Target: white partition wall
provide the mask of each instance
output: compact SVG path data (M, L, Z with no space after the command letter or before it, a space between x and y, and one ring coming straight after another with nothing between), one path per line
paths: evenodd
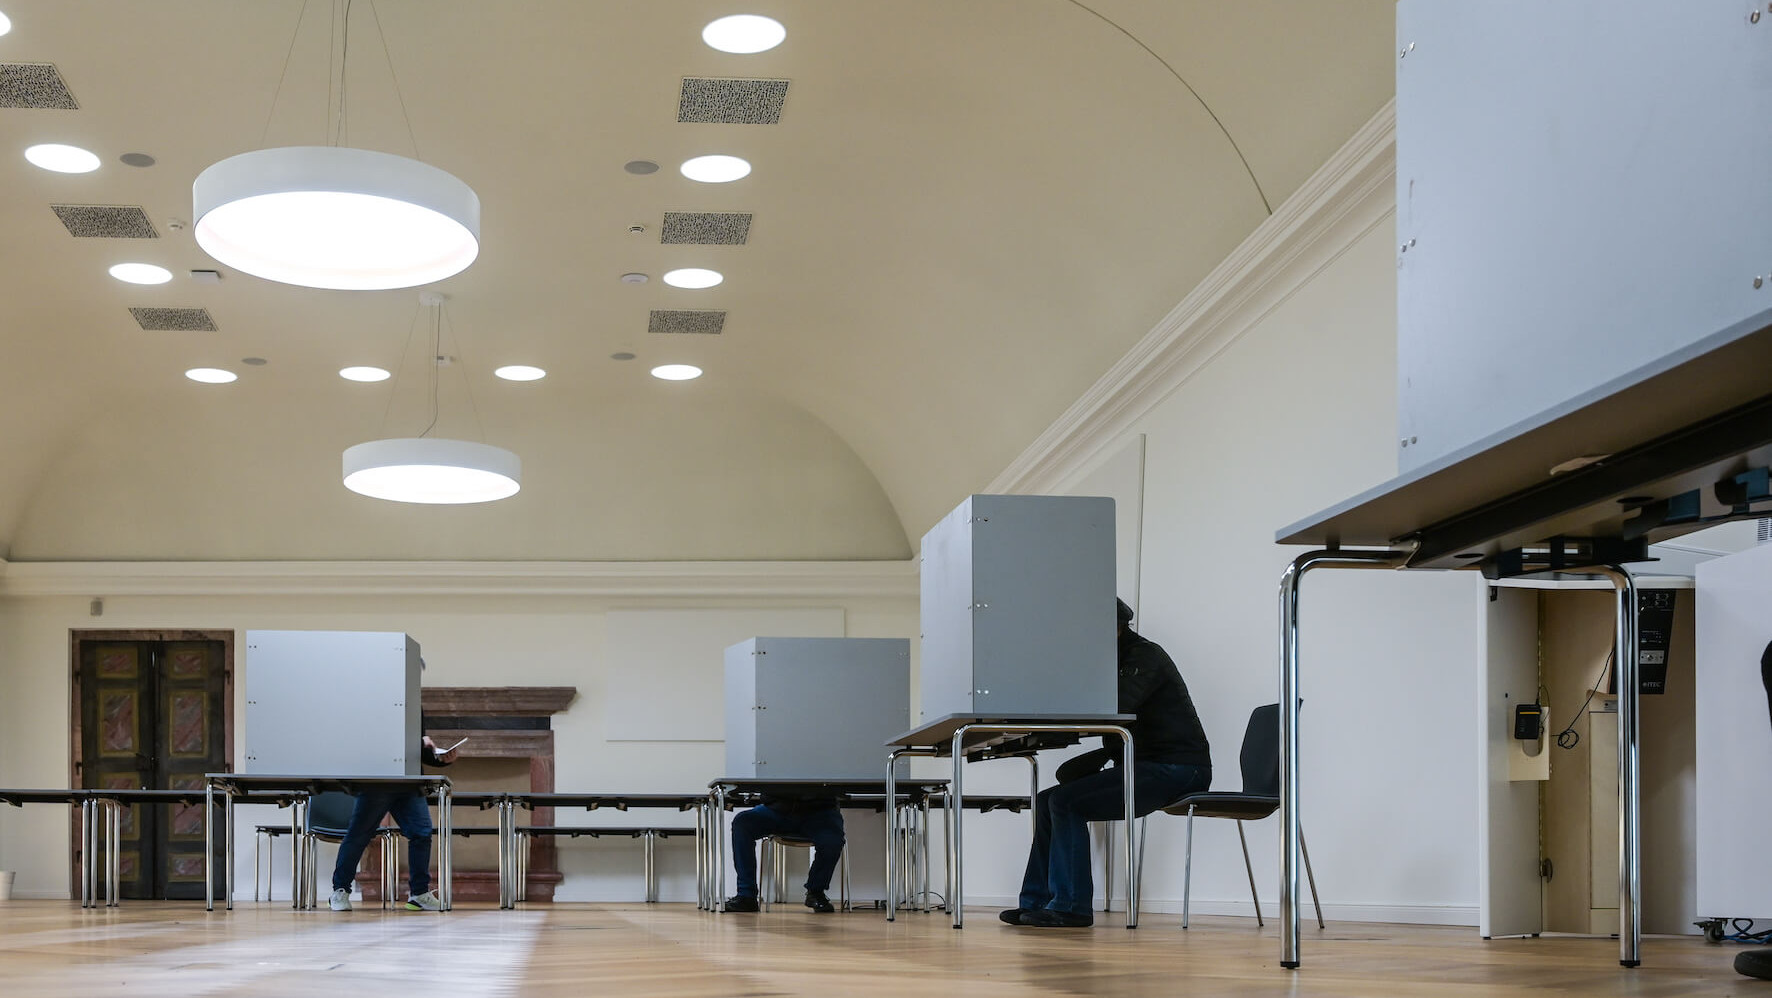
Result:
M298 631L253 630L246 634L245 773L352 775L418 775L421 770L420 648L416 641L399 632Z
M725 776L767 778L879 779L884 773L885 741L909 728L909 640L882 638L799 638L758 637L725 650Z
M1772 716L1762 675L1762 657L1772 643L1772 544L1767 544L1698 565L1696 577L1697 595L1697 909L1699 917L1772 917L1772 869L1762 860L1757 845L1772 828L1772 793L1768 793L1768 772L1772 770Z
M1480 3L1405 0L1397 5L1397 119L1398 469L1405 473L1599 390L1609 381L1765 326L1772 317L1772 186L1764 178L1772 141L1772 11L1744 0L1488 0Z
M922 646L920 674L922 717L926 720L950 714L1113 713L1117 706L1115 589L1115 510L1112 498L1063 496L975 495L966 500L925 535L922 546L921 587Z

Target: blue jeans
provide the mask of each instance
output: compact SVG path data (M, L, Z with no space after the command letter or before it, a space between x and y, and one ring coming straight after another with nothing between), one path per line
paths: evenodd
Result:
M1037 796L1035 832L1018 904L1021 909L1047 908L1079 915L1093 914L1093 887L1088 822L1124 818L1123 775L1117 766L1042 791ZM1134 761L1134 813L1143 816L1184 795L1207 790L1211 781L1210 767Z
M415 896L429 891L429 867L432 849L433 826L428 805L422 795L406 792L370 792L357 796L345 836L340 846L332 879L333 889L350 889L363 854L385 815L391 814L409 843L410 891Z
M832 808L801 814L788 814L763 805L738 814L731 824L732 849L739 897L758 897L757 840L773 835L811 840L814 853L805 885L807 891L827 892L845 844L844 827L840 809Z

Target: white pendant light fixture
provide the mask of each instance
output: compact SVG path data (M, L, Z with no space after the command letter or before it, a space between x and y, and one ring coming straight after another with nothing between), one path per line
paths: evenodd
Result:
M219 262L260 278L298 286L343 290L384 290L434 283L465 270L478 257L481 203L472 188L452 174L419 161L413 140L414 158L345 146L348 60L342 56L327 92L340 94L335 116L329 99L327 137L332 144L258 149L221 160L199 174L192 187L194 234L199 245ZM346 5L343 56L349 54L350 14ZM389 71L404 116L404 101L390 61Z
M481 207L474 191L452 174L416 160L368 150L325 146L268 148L231 157L204 169L193 185L194 236L201 247L221 263L255 276L292 285L337 290L384 290L434 283L464 270L478 257Z
M431 350L426 362L430 370L430 422L419 436L373 440L347 448L342 455L343 484L348 490L373 498L416 504L472 504L506 499L521 490L521 461L514 452L482 442L429 437L439 418L438 389L444 295L436 292L421 292L420 304L433 310Z
M353 492L384 500L429 504L467 504L494 501L516 494L520 488L520 460L513 452L490 445L450 439L398 438L371 441L345 449L343 456L344 485Z

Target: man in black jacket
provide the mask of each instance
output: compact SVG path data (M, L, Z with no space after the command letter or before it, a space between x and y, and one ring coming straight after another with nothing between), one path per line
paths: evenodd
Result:
M1101 768L1112 761L1117 768L1121 751L1118 737L1108 737L1102 747L1064 762L1056 773L1059 785L1038 793L1035 832L1018 906L1000 913L1002 922L1041 927L1083 927L1093 924L1093 890L1088 822L1116 819L1125 815L1122 773ZM1136 814L1147 814L1187 794L1207 790L1211 781L1210 748L1185 684L1167 652L1129 629L1133 610L1123 601L1118 601L1118 712L1137 715L1127 726L1134 743L1134 801Z

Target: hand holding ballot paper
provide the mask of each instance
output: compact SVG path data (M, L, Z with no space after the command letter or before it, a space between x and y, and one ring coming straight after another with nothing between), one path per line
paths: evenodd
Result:
M425 762L434 765L449 765L455 761L458 749L470 739L464 737L446 749L440 749L427 734L423 739Z

